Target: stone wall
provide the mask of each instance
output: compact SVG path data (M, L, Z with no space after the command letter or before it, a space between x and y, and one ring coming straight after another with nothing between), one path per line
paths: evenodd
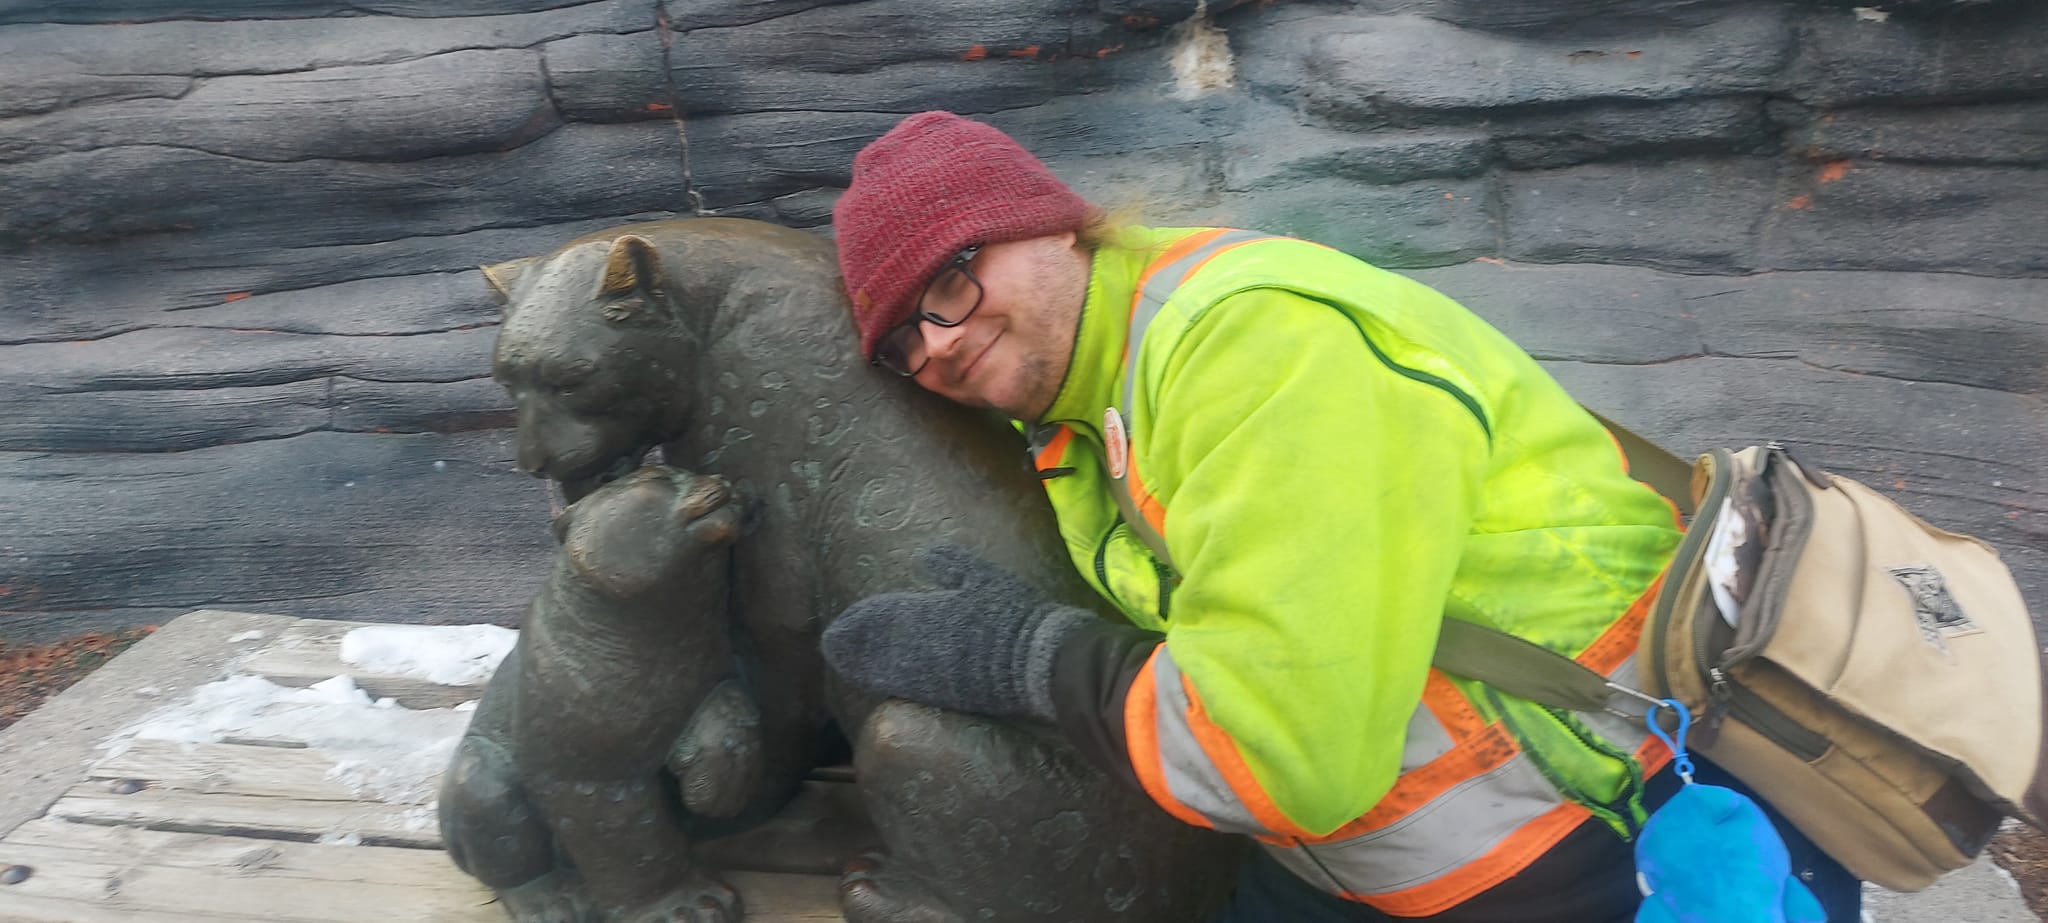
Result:
M1521 340L1585 401L1682 451L1780 436L1820 463L1891 490L1916 512L1999 544L2040 612L2048 593L2048 5L2033 0L1891 9L1780 0L1382 0L1262 3L1161 0L594 0L31 0L0 6L0 402L0 637L35 638L158 619L201 606L404 622L514 621L550 552L543 487L511 469L508 403L486 376L495 315L475 268L623 221L711 212L821 227L856 149L906 113L934 107L979 114L1023 139L1087 194L1162 222L1227 222L1314 237L1447 290Z

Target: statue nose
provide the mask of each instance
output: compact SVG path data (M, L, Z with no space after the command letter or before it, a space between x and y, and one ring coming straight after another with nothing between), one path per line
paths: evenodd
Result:
M521 441L516 450L515 464L522 471L539 478L550 477L550 469L554 463L552 456L537 446Z

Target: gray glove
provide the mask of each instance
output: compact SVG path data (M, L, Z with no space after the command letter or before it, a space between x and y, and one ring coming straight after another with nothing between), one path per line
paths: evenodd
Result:
M884 593L855 602L824 632L822 642L826 659L842 678L866 689L939 707L991 715L1033 717L1050 722L1055 718L1051 689L1055 654L1071 632L1094 617L1083 610L1052 603L1023 580L958 545L941 544L919 554L919 563L938 591Z

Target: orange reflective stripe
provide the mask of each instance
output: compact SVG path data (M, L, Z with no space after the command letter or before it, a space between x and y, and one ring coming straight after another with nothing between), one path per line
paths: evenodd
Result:
M1433 667L1428 672L1422 699L1453 741L1460 741L1482 730L1486 723L1469 702L1444 673Z
M1633 756L1641 766L1645 780L1654 775L1672 761L1674 755L1670 748L1664 745L1661 740L1653 736L1648 736L1634 751Z
M1352 899L1372 906L1390 915L1406 917L1428 917L1444 912L1496 886L1524 870L1592 815L1584 806L1567 802L1519 828L1485 854L1429 882L1391 893L1366 896L1351 895Z
M1621 618L1611 625L1575 659L1580 663L1603 675L1609 675L1637 650L1641 633L1664 578L1661 573L1635 600Z
M1171 244L1141 272L1134 287L1131 305L1127 318L1134 317L1149 281L1160 270L1232 230L1227 228L1213 228L1194 233Z
M1568 802L1524 825L1484 855L1436 879L1392 893L1367 896L1349 895L1351 899L1366 903L1390 915L1423 917L1441 913L1521 873L1591 816L1591 812L1580 804ZM1656 737L1648 737L1633 753L1646 779L1661 771L1674 756Z
M1318 841L1343 839L1380 829L1404 817L1473 775L1498 767L1519 752L1517 747L1499 726L1489 726L1444 673L1432 667L1427 676L1422 701L1453 742L1452 747L1434 759L1399 776L1391 789L1366 813Z
M1399 821L1453 789L1477 776L1496 769L1514 758L1520 750L1503 728L1498 724L1487 726L1483 732L1460 741L1441 756L1400 776L1394 787L1364 815L1327 835L1309 842L1341 840L1379 830Z
M1196 274L1210 262L1226 253L1245 245L1262 242L1274 238L1259 238L1259 239L1240 241L1218 248L1191 266L1183 273L1182 283Z
M1212 764L1240 802L1258 823L1271 833L1262 837L1302 838L1314 835L1296 825L1278 808L1243 759L1230 735L1211 721L1192 682L1183 674L1182 685L1189 702L1186 718L1190 731Z
M1365 814L1325 836L1309 840L1313 843L1346 839L1381 829L1398 821L1473 777L1497 768L1515 757L1520 749L1499 724L1487 725L1445 675L1431 668L1425 686L1423 701L1454 743L1451 748L1431 761L1400 775L1393 787Z
M1058 466L1073 436L1073 429L1065 425L1059 425L1057 434L1034 458L1034 467L1041 471Z
M1145 487L1137 466L1137 453L1133 451L1128 461L1129 471L1125 481L1136 509L1154 532L1163 538L1166 530L1164 522L1166 511L1158 499Z
M1163 644L1141 668L1127 692L1123 718L1125 728L1127 752L1141 787L1163 809L1184 823L1212 829L1214 825L1204 816L1188 807L1173 796L1165 777L1157 734L1157 704L1154 664Z

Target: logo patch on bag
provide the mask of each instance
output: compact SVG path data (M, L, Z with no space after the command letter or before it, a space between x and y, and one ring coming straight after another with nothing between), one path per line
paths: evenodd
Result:
M1949 592L1939 571L1928 565L1912 565L1889 568L1889 572L1907 591L1913 600L1915 614L1923 640L1944 653L1948 651L1945 638L1976 633L1981 630L1962 610Z

